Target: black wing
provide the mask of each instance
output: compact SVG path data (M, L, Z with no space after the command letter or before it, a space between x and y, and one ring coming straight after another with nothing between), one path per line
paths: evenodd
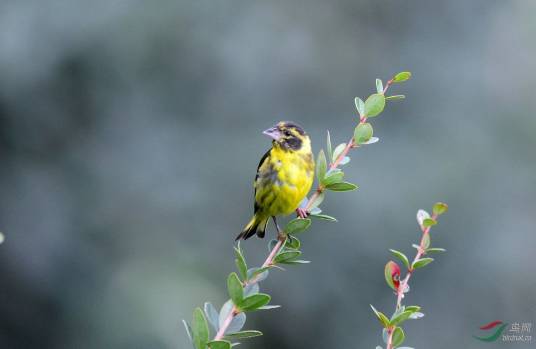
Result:
M255 184L257 183L257 179L259 178L259 170L262 165L268 157L272 149L269 149L262 157L258 165L256 175L254 181ZM255 185L254 194L254 213L256 213L258 211L259 207L255 199L256 195L256 185Z

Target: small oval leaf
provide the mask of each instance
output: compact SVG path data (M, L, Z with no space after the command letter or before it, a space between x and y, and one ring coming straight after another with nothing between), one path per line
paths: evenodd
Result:
M374 117L380 114L383 110L385 106L385 98L383 94L371 94L373 95L369 96L365 102L365 116L368 117Z
M319 182L323 182L326 173L327 167L327 163L324 151L322 150L321 149L318 155L316 167L317 171L317 178Z
M300 218L296 218L287 223L287 224L284 229L285 233L290 234L295 234L303 232L308 229L311 224L311 220L307 218L304 219Z
M227 282L228 290L229 295L234 303L235 304L236 304L240 303L243 298L243 289L242 284L240 280L235 272L229 274Z
M406 267L407 268L409 269L410 266L409 261L406 255L399 251L392 249L388 250L396 257L401 260Z
M364 144L368 142L371 138L373 134L373 129L370 123L361 123L359 124L358 124L354 131L354 141L358 144Z
M448 210L448 205L444 203L440 202L437 202L433 207L433 214L437 216L447 212Z
M392 80L394 81L392 82L398 83L406 81L410 79L412 75L411 72L405 71L397 74L396 74Z
M326 186L326 189L333 191L337 191L339 192L346 191L350 191L355 190L359 187L357 185L347 182L339 182L341 183L336 183Z
M207 322L203 312L200 308L195 308L193 315L193 319L191 327L192 331L193 343L197 349L205 349L207 343L209 339L209 331Z
M243 311L250 311L257 310L257 309L266 305L270 302L271 297L269 295L265 294L259 293L243 299L241 303L237 306Z
M232 333L225 335L225 338L230 339L235 339L250 338L260 336L264 335L263 334L262 332L255 330L246 330L244 331L243 331Z
M401 327L396 327L393 332L392 337L392 344L393 348L395 348L401 345L403 342L405 338L405 336L404 332Z
M412 269L416 269L421 268L427 265L433 261L435 259L431 258L422 258L416 261L412 264Z

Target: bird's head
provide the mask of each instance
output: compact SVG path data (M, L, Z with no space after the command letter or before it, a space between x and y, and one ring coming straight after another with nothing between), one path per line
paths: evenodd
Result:
M285 150L292 151L296 151L308 149L310 150L310 141L309 137L301 127L293 122L285 121L281 121L274 126L262 132L272 138L274 146L278 146Z

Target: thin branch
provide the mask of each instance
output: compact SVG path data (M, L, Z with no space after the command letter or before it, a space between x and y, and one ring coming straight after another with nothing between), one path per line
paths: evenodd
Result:
M429 233L431 226L425 228L420 224L422 235L420 242L419 247L415 256L405 277L401 282L397 290L397 296L396 311L400 308L402 304L402 300L404 297L404 292L408 286L410 278L414 270L411 267L414 263L420 259L425 252L426 249L425 244L425 239ZM394 332L391 328L388 331L388 338L387 349L393 349L392 344L392 337ZM433 214L431 218L436 221L437 215Z
M234 304L233 307L229 314L222 325L219 329L214 339L215 340L221 340L224 336L227 329L230 325L234 317L240 313ZM277 254L286 241L286 237L282 235L278 236L278 241L266 259L261 268L263 268L271 266ZM246 280L243 286L248 286L248 285L256 283L260 276L260 274L250 280Z

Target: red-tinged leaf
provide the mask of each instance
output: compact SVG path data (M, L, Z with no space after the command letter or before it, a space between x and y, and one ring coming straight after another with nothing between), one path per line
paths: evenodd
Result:
M386 281L390 287L397 291L400 285L400 275L401 271L399 265L392 261L390 261L386 264L385 269L385 277Z

